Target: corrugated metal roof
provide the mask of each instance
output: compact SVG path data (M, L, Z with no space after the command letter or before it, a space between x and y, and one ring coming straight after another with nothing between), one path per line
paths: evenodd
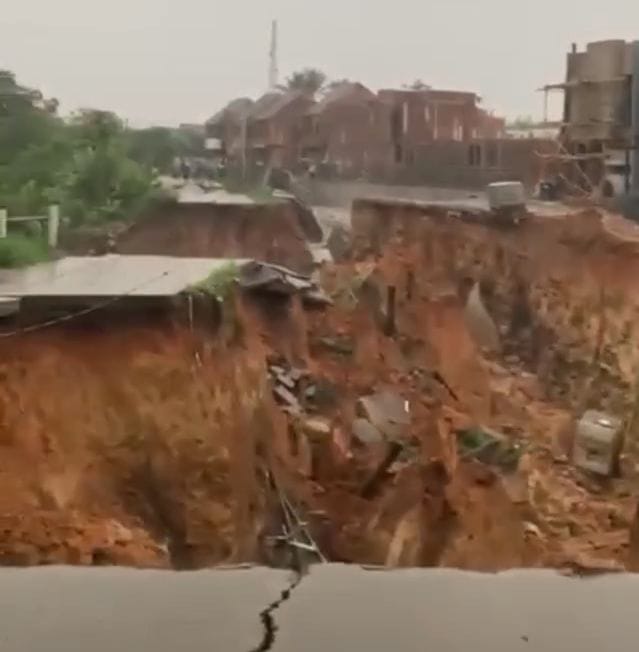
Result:
M0 272L0 296L9 298L34 296L65 297L108 297L125 296L156 297L173 296L207 278L213 271L230 263L244 265L249 259L182 258L163 256L125 255L111 254L98 257L69 257L19 270L7 270Z

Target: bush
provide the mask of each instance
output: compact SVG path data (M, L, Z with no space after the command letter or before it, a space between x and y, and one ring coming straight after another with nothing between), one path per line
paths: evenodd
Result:
M47 246L44 241L23 235L11 235L0 240L0 268L17 268L26 266L45 261L49 259L49 251Z
M208 277L196 285L193 289L215 296L219 300L225 300L228 296L233 285L239 274L239 268L235 262L231 261L214 270Z

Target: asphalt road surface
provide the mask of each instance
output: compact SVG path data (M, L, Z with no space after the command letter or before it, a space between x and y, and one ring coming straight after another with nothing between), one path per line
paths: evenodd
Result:
M557 652L563 650L586 652L636 652L639 639L639 576L617 575L586 579L567 578L548 571L528 571L489 575L435 569L398 571L366 570L356 567L329 565L317 567L288 595L293 578L289 572L263 569L210 571L184 573L114 569L49 568L0 571L0 651L6 652L245 652L268 650L275 652L472 652Z

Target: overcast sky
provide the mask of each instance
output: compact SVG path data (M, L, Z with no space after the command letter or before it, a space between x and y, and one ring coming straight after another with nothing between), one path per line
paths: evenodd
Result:
M566 52L572 43L607 38L639 39L639 3L627 0L403 0L24 0L4 3L0 14L0 66L15 71L20 81L60 99L65 112L81 106L113 109L134 124L171 123L204 120L228 99L242 95L254 96L266 90L270 20L277 17L280 25L280 69L282 77L299 67L315 65L332 77L357 79L373 88L397 86L418 78L436 87L476 91L484 97L484 105L511 116L542 113L542 97L534 90L544 83L562 80Z

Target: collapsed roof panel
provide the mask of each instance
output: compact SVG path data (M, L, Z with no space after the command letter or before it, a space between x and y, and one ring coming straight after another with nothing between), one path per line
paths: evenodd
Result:
M0 271L0 297L72 297L109 297L122 296L165 297L175 295L204 280L216 270L230 264L243 265L248 259L183 258L164 256L111 254L106 256L86 257L68 257L22 269Z

